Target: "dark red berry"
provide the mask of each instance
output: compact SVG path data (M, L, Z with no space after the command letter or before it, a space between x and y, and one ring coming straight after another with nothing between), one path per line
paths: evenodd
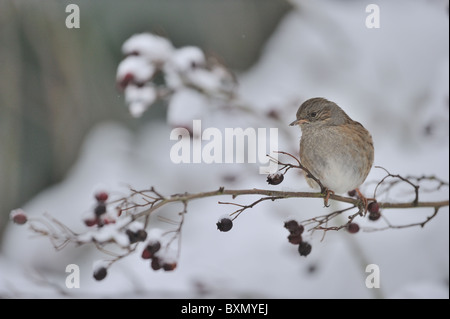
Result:
M127 234L129 241L130 239L130 244L133 244L139 241L143 241L147 239L147 233L145 230L141 229L135 232L128 229L125 232L125 234Z
M99 202L95 208L94 211L95 215L99 217L100 216L106 212L106 207L105 203L101 202Z
M142 258L144 259L148 259L153 258L154 254L160 250L161 246L160 242L158 241L155 241L148 243L142 254Z
M150 259L154 256L153 255L147 248L145 248L142 253L141 257L144 259Z
M302 242L302 238L301 234L290 234L288 237L288 241L292 244L296 245L301 243Z
M147 237L147 232L145 230L141 229L139 230L135 233L137 241L145 241Z
M285 222L284 227L289 231L291 235L300 235L302 234L304 230L304 226L300 224L298 224L298 222L294 220L290 220L290 221Z
M104 202L107 201L108 197L109 197L108 193L107 193L103 191L99 191L101 192L97 192L95 195L96 200L100 202Z
M298 250L300 255L305 257L310 254L311 250L312 250L312 246L307 242L300 242Z
M299 226L298 222L294 220L289 220L284 223L284 227L289 231L291 231L297 229Z
M223 218L216 223L217 227L218 230L222 232L227 232L232 229L233 223L231 219L227 218Z
M95 270L93 276L96 280L100 281L102 280L106 277L107 273L107 269L104 267L102 267Z
M19 225L22 225L26 223L28 219L25 213L22 209L16 209L12 211L11 210L10 217L13 222Z
M381 213L379 212L370 212L368 216L368 219L372 221L376 221L377 220L381 217Z
M158 257L153 257L151 263L151 268L156 271L157 270L161 269L162 268L161 261Z
M139 241L144 241L147 237L147 232L144 230L139 230L135 232L132 231L128 229L125 232L129 239L130 243L131 244L135 243Z
M347 225L347 231L352 234L357 233L360 229L359 225L356 223L351 223Z
M169 263L164 263L162 267L164 270L165 271L172 271L176 268L177 264L176 262L167 262Z
M273 185L277 185L281 183L284 179L284 175L280 173L275 173L277 174L269 174L267 178L267 180L268 184Z
M87 218L89 219L85 219L84 222L86 226L90 227L96 225L97 225L98 221L98 218Z
M301 235L303 232L303 226L301 225L299 225L299 227L291 231L290 230L290 235L295 236L301 236Z
M134 75L131 73L127 73L119 82L118 84L121 89L125 89L130 83L134 81Z
M159 241L155 241L153 242L152 242L147 245L147 250L148 248L150 252L155 253L160 250L161 246L160 242Z
M368 204L368 211L371 213L378 213L380 208L378 203L376 202L372 202Z
M348 196L353 197L355 197L357 193L356 190L351 190L349 191L348 192Z

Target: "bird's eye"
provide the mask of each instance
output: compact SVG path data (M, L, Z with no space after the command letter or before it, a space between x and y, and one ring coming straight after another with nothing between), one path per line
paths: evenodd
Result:
M311 112L310 115L311 118L315 118L317 116L317 112Z

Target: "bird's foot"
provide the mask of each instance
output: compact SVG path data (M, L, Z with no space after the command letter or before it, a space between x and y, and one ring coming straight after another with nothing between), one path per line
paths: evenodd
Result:
M331 190L327 189L326 189L321 192L325 194L324 201L324 205L325 207L329 207L330 205L328 203L330 196L335 194L335 192Z
M355 190L357 194L357 195L362 202L364 209L364 216L367 213L368 209L369 200L373 200L375 199L365 197L360 191L357 187Z

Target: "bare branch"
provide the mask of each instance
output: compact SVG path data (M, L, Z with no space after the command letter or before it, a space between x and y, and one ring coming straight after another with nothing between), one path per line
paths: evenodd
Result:
M359 225L355 223L358 218L364 218L368 207L369 220L375 221L382 217L387 226L376 228L366 227L363 231L375 231L413 227L423 227L438 215L440 208L449 206L449 200L433 201L419 201L419 190L422 183L431 181L436 184L436 191L449 184L433 176L407 177L391 173L382 167L386 174L375 186L374 195L367 207L359 197L337 195L323 187L319 180L307 171L296 157L286 152L277 152L295 160L295 164L283 162L272 158L280 167L278 171L283 175L292 169L301 169L321 187L321 192L303 192L262 189L226 189L222 187L212 191L193 193L188 192L169 195L163 195L153 187L142 190L130 189L130 195L108 202L100 201L94 211L96 220L88 226L96 225L98 228L90 228L86 233L78 234L62 223L49 215L28 219L31 231L48 237L56 249L60 250L70 243L79 245L92 244L99 250L114 258L106 263L105 268L135 252L140 241L145 241L147 234L145 230L149 227L150 216L163 207L169 204L182 204L182 210L178 212L179 220L174 220L158 215L159 219L176 227L161 234L163 241L156 244L152 242L147 243L142 255L144 259L152 258L151 267L156 270L161 268L172 270L177 266L173 258L179 259L181 248L181 240L182 230L188 209L188 203L193 200L227 196L231 197L232 201L218 201L218 204L234 206L237 208L229 214L233 221L246 211L265 201L273 201L297 198L318 198L343 203L349 206L341 209L300 221L295 228L288 229L290 233L288 240L292 243L299 244L299 253L305 257L311 249L310 244L302 241L301 234L305 228L310 232L323 231L322 241L328 231L338 231L346 228L351 234L359 230ZM422 221L403 225L395 225L390 223L385 213L386 210L407 209L413 208L433 208L433 213ZM383 191L391 190L400 183L408 185L414 194L414 200L396 202L378 201L377 196ZM105 205L113 205L118 213L117 219L110 221L101 216L106 212ZM235 199L245 196L255 196L259 197L248 204L239 203ZM165 261L162 253L173 249L176 245L176 257L168 257ZM337 222L337 217L346 214L346 222ZM116 251L105 249L106 245L111 245Z

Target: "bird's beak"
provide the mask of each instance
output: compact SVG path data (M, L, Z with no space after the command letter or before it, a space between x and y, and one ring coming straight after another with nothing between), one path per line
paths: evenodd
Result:
M308 122L307 120L303 119L296 119L296 120L289 124L289 126L291 126L300 125Z

